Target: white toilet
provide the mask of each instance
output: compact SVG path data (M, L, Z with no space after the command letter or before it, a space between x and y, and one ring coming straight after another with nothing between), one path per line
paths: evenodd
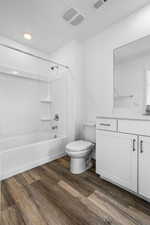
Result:
M95 145L91 140L91 137L88 136L88 139L87 138L87 134L89 134L90 133L86 131L91 129L89 128L91 127L87 127L85 124L86 128L85 130L84 128L86 140L80 140L69 143L66 147L66 152L67 154L70 158L70 169L71 173L75 174L79 174L85 171L90 168L91 168L92 164L91 159L92 155L92 151L93 151ZM89 140L90 138L90 141L87 140Z

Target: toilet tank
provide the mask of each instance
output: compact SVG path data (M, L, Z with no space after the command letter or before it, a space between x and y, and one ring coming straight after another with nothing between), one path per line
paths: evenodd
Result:
M88 141L96 143L96 123L92 122L87 122L83 124L83 138Z

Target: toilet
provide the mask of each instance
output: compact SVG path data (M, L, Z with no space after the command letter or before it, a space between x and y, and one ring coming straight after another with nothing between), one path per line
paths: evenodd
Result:
M94 149L95 145L93 141L92 139L91 141L91 132L86 132L91 130L89 129L92 128L85 125L84 126L84 136L87 138L84 140L79 140L72 142L68 144L67 144L66 148L66 152L67 154L70 158L70 170L72 174L79 174L83 172L92 167L92 163L91 159L92 157L92 153Z

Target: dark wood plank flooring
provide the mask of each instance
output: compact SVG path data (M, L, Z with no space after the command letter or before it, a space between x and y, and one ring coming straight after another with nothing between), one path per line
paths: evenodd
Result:
M0 225L150 225L150 204L139 198L123 190L118 187L100 179L95 173L94 168L80 175L72 175L69 171L69 161L67 157L65 157L15 176L2 182L1 187L1 212Z

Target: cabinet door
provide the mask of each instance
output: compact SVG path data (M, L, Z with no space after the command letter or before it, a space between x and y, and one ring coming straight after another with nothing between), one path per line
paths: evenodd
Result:
M113 182L133 191L137 192L137 136L134 135L122 134L112 132L108 132L97 130L96 135L96 172L102 176L103 177Z
M148 137L140 137L139 140L139 194L140 194L145 197L150 199L150 138Z

